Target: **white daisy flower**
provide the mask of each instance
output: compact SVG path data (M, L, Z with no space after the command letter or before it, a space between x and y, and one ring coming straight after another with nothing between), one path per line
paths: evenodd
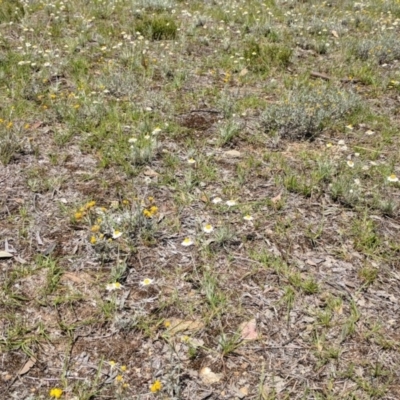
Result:
M162 131L160 127L156 127L152 132L152 135L155 135L161 132Z
M145 278L144 280L140 282L140 286L147 286L151 285L154 281L154 280L149 278Z
M348 162L347 160L347 165L351 168L355 167L354 166L354 162L350 160Z
M386 179L390 182L398 182L399 180L399 178L394 174L392 174Z
M194 244L193 240L190 238L186 238L182 241L181 245L185 247L188 247Z
M370 136L374 134L375 132L371 130L368 130L364 133L369 136Z
M119 290L123 287L122 286L119 282L115 282L113 283L107 284L106 286L106 290L109 291Z
M132 137L127 141L130 143L136 143L138 139L136 137Z
M222 199L219 197L215 197L212 201L213 204L218 204L222 202Z
M226 200L226 205L230 207L235 206L237 204L235 200L228 200L227 202Z
M193 158L189 158L191 159L188 159L187 163L188 161L188 164L195 164L196 162Z
M121 231L115 230L114 229L112 236L113 239L116 239L120 237L123 233Z
M244 216L243 219L247 221L252 221L254 218L250 215L248 214Z
M203 231L206 233L211 233L214 229L212 225L208 224L207 224L203 227Z

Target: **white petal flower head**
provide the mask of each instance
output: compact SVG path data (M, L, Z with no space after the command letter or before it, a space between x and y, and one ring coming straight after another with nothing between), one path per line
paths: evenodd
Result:
M347 160L347 165L351 168L355 167L354 166L354 162L350 160L348 162Z
M123 233L121 231L115 230L114 229L112 236L113 239L116 239L120 237Z
M156 127L152 132L152 135L156 135L162 131L160 127Z
M107 284L106 286L106 290L109 291L119 290L123 287L122 286L119 282L115 282L113 283Z
M130 143L136 143L138 139L136 137L132 137L127 141Z
M222 199L219 197L215 197L212 201L213 204L218 204L222 202Z
M252 221L254 218L250 215L248 214L244 216L243 219L247 221Z
M235 206L237 204L235 200L228 200L227 202L226 200L226 205L230 207Z
M187 163L188 161L188 164L195 164L196 162L193 158L189 158L191 159L188 159Z
M182 241L181 245L185 247L188 247L194 244L193 240L190 238L186 238Z
M386 179L390 182L398 182L399 180L399 178L394 174L392 174Z
M206 233L211 233L214 229L212 225L208 224L207 223L204 227L203 225L203 231Z
M140 282L140 285L144 287L147 286L151 285L154 281L154 280L149 278L145 278L144 280Z
M374 135L375 132L371 130L368 130L364 133L369 136Z
M345 141L343 140L339 140L338 143L338 145L342 146L345 145Z

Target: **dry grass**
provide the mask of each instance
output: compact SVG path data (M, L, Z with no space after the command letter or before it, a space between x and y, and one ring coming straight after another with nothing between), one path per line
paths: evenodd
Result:
M399 277L400 195L399 110L400 82L397 38L400 24L400 3L394 0L338 1L224 1L120 0L108 1L2 0L0 15L0 304L0 397L6 399L151 399L396 399L400 397Z

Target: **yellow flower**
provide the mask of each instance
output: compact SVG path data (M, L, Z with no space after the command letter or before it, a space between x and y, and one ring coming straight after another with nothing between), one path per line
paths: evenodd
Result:
M111 368L114 368L116 366L116 362L112 360L108 362L110 363L109 364Z
M52 388L50 391L50 397L58 399L62 396L63 392L63 390L59 388Z
M144 211L143 209L143 213L145 217L150 218L151 218L152 214L149 210L145 209Z
M127 370L127 366L126 365L122 365L120 368L122 372L126 372Z
M89 209L95 206L96 205L96 201L91 201L87 203L85 207L87 208L85 209Z
M83 213L81 212L76 212L74 215L75 219L78 220L82 219L83 215Z
M158 207L156 206L151 206L150 211L153 215L154 214L158 211Z
M152 202L154 201L154 197L150 196L149 195L148 199L151 203Z
M13 125L13 123L11 122L9 122L6 127L8 129L10 129Z
M95 244L97 241L96 237L95 236L91 236L90 241L91 244Z
M117 383L118 382L122 382L123 380L123 376L121 375L117 375L115 379Z
M162 386L162 383L158 380L157 380L151 385L150 390L153 393L155 393L161 390Z
M100 230L100 226L98 225L93 225L91 229L91 233L92 232L96 233L97 232Z
M123 205L129 205L129 203L130 205L129 200L125 199L123 200L122 201Z
M167 321L164 322L164 327L166 328L170 327L171 323L171 322L167 320Z

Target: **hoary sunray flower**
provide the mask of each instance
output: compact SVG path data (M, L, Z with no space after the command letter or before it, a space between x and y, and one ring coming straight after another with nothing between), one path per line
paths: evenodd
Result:
M156 127L152 132L152 135L155 135L161 132L162 131L160 127Z
M185 238L182 242L181 245L185 247L188 247L194 244L193 240L190 238L189 237Z
M112 236L113 239L117 239L118 238L123 234L122 232L118 230L114 230Z
M191 158L190 159L189 158L187 162L189 163L187 164L195 164L196 163L195 159Z
M354 162L350 160L348 162L347 160L347 165L351 168L355 167L354 166Z
M213 204L218 204L222 202L222 199L219 197L215 197L212 201Z
M140 282L140 285L143 286L147 286L151 285L154 281L154 280L149 278L145 278L144 280Z
M252 221L254 219L251 215L247 214L242 218L247 221Z
M226 200L226 205L230 207L235 206L237 204L235 200L228 200L227 202Z
M398 182L399 180L399 178L394 174L392 174L386 179L390 182Z
M207 223L204 227L203 225L203 231L206 233L211 233L214 229L212 225L208 224Z
M109 291L119 290L123 287L122 286L119 282L115 282L113 283L107 284L106 286L106 290Z

